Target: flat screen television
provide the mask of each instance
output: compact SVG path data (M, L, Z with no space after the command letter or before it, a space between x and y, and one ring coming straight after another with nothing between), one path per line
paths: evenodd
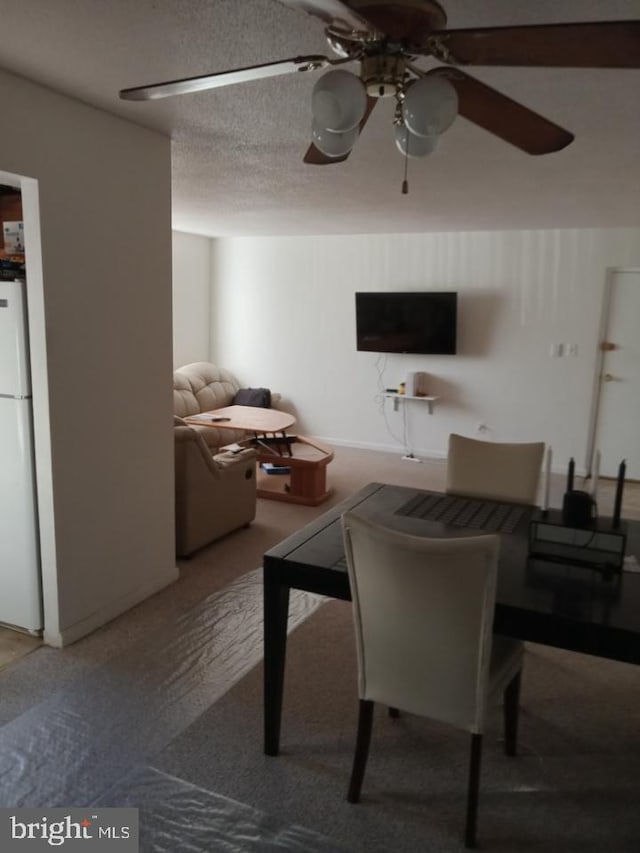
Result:
M457 293L450 291L415 291L411 292L356 292L356 318L357 350L387 353L399 353L448 355L456 353L457 330Z

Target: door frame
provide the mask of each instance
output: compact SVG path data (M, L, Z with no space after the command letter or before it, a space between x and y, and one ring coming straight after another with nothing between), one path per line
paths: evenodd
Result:
M640 273L640 267L606 267L600 321L598 330L597 347L592 389L592 399L590 412L585 465L586 477L590 479L592 472L592 462L596 443L598 418L601 399L601 377L604 364L605 352L600 346L605 340L609 322L614 280L615 276L621 273Z

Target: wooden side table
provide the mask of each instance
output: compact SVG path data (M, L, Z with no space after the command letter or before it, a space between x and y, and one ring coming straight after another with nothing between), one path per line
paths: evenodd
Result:
M246 439L230 447L251 447L255 449L258 465L265 463L290 469L287 474L266 474L262 468L258 467L257 496L265 498L314 506L326 500L331 495L326 480L326 468L334 455L333 451L304 436L288 436L285 431L295 423L295 417L279 410L233 405L184 418L187 423L227 429L243 430L254 433L255 437Z
M247 446L255 446L258 464L267 463L288 468L289 474L268 474L260 467L258 476L257 491L258 497L312 506L316 506L328 498L331 492L327 485L326 472L328 464L334 457L333 451L304 436L287 436L287 443L292 455L277 449L267 447L249 440Z
M187 423L213 427L220 429L245 430L260 435L281 433L284 435L287 429L295 423L295 417L283 411L259 407L233 405L204 412L183 418Z

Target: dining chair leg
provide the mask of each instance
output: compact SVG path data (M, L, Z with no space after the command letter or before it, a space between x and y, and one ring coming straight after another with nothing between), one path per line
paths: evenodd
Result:
M360 700L359 707L359 714L356 747L350 783L347 796L347 800L352 803L358 803L367 761L372 729L374 705L373 701L367 700Z
M471 739L470 764L468 785L467 806L466 826L465 831L465 846L468 848L476 848L476 829L480 772L482 749L482 734L472 734Z
M521 676L522 672L520 670L514 677L505 690L504 695L504 729L505 753L509 756L515 756L517 751L517 736L520 698Z

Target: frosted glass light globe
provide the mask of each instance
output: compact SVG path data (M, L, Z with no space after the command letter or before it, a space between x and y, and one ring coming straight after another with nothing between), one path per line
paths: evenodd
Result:
M394 130L396 144L401 153L411 158L420 158L426 156L434 151L437 146L439 137L437 135L429 136L419 136L411 132L403 125L395 125Z
M455 88L451 82L443 77L431 76L418 79L411 83L407 90L402 109L404 123L410 132L419 136L429 137L439 135L448 129L458 114L458 96Z
M341 157L350 152L359 134L359 128L357 127L343 133L332 132L318 125L315 119L312 123L312 140L314 145L324 154L329 157Z
M360 78L353 74L344 70L333 70L323 75L315 84L312 95L312 111L314 119L318 126L332 132L341 133L349 131L358 126L364 115L367 103L366 89Z

